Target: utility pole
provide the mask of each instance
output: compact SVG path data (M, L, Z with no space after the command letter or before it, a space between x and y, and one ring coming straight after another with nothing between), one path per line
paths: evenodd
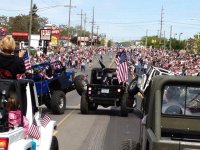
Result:
M157 30L157 37L159 37L159 34L160 30Z
M147 39L148 29L146 29L146 37L145 46L147 49Z
M97 38L96 45L98 41L98 34L99 26L97 24Z
M172 38L172 26L170 26L170 52L172 48L172 42L171 44L172 40L171 42Z
M84 47L86 45L85 42L85 37L86 25L86 14L85 12L84 25Z
M81 24L80 35L79 33L80 37L82 37L82 17L84 14L82 12L82 8L81 10L81 14L76 14L81 16ZM77 39L78 41L78 37L77 35ZM82 38L80 38L80 39L81 39ZM81 41L80 40L80 42L81 42Z
M91 38L91 46L93 42L93 36L94 32L93 34L94 30L94 8L93 6L93 11L92 24L91 35L92 33Z
M162 35L162 31L163 21L163 13L164 15L163 10L164 10L163 7L162 5L161 14L160 29L160 38L159 36L160 42L159 40L160 47L162 43L161 44L162 40L161 42Z
M164 51L166 46L165 45L166 45L165 40L165 30L164 32Z
M97 24L97 36L98 38L98 33L99 27Z
M69 29L70 31L70 26L71 12L71 8L76 7L71 5L71 0L70 1L70 2L69 6L67 5L64 7L69 7L69 13L68 22L68 28L67 33L68 41L68 45L69 47L70 38L70 34Z
M32 21L33 7L33 0L31 0L30 7L29 18L30 16L29 30L29 37L28 50L28 56L30 54L30 50L31 38L32 25Z

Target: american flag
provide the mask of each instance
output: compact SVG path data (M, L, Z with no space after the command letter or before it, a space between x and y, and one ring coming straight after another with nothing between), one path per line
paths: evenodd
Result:
M28 55L28 52L26 51L23 58L26 70L30 69L31 67L30 59Z
M46 126L50 121L51 119L47 114L43 113L41 115L41 120L40 121L42 126L45 127L46 127Z
M28 135L32 137L32 138L39 139L40 138L40 134L39 125L38 127L35 119L35 117L33 121L33 122L28 131Z
M116 65L117 65L117 69L116 70L117 76L119 83L123 82L127 82L128 80L128 69L127 58L126 53L127 52L123 51L119 54L121 55L118 55L115 61Z

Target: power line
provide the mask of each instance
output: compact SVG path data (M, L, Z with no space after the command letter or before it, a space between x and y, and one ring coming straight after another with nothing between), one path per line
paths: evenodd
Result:
M127 25L131 24L142 23L148 23L159 22L159 20L154 20L152 21L148 21L134 22L108 22L104 21L106 22L102 21L97 21L100 23L113 24L122 24L126 25L127 23Z

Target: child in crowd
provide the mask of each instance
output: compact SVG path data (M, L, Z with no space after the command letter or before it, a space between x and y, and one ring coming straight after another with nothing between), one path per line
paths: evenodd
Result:
M8 120L9 126L10 128L14 128L18 127L21 123L21 115L22 115L20 110L19 107L19 102L16 97L17 96L13 95L9 97L7 103L6 107L8 112ZM27 138L28 134L29 123L26 117L24 116L23 115L24 131L24 137Z

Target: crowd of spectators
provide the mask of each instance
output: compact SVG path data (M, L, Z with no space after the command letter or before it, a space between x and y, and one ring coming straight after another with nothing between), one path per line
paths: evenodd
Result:
M142 69L144 73L146 69L147 71L148 66L153 65L153 66L163 68L169 70L173 72L177 75L190 75L194 76L195 75L199 75L200 69L200 61L199 57L200 57L198 54L193 54L189 53L186 51L180 52L182 51L174 51L159 49L133 49L135 50L131 50L131 57L136 67L139 66L142 68Z
M37 53L32 56L30 56L30 61L31 65L33 65L38 64L44 62L52 62L58 60L62 62L63 66L66 66L64 67L69 68L80 69L80 71L85 72L86 67L92 67L92 62L96 54L97 56L97 53L99 57L103 59L103 54L105 54L106 53L108 49L104 47L94 47L96 46L90 47L90 46L88 47L79 47L71 48L65 49L67 48L61 48L60 51L56 52L50 52L46 54L41 53Z

